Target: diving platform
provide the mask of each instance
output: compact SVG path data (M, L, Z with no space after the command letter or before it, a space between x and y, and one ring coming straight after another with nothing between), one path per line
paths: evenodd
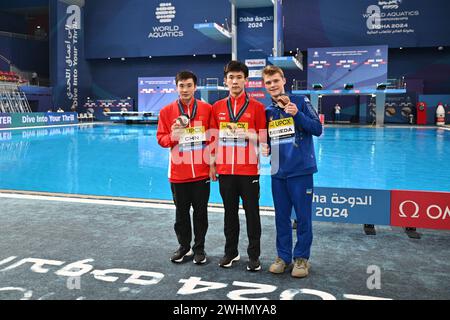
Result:
M269 57L268 59L270 63L283 69L294 69L294 70L298 69L303 70L303 66L302 62L298 60L295 56L281 56L279 57Z
M195 29L202 33L206 36L212 39L223 42L231 41L232 36L231 34L227 29L220 25L216 23L201 23L197 24L194 24L194 29Z

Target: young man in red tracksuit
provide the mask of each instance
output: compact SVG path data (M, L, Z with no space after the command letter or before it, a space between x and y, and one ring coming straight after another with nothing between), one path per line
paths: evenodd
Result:
M190 257L194 253L194 263L201 264L206 262L206 254L204 249L206 232L208 227L207 209L210 192L208 141L208 135L211 113L211 105L195 99L194 94L196 90L197 78L191 71L181 71L176 76L176 82L179 99L161 109L158 122L157 137L159 145L170 149L169 179L174 202L176 207L176 216L174 228L180 246L170 259L175 263L182 263L185 257ZM192 233L190 215L190 206L193 206L193 218L194 244L191 250Z
M260 250L261 227L259 209L259 176L258 147L260 139L266 137L266 121L264 105L246 94L244 88L248 78L248 69L245 64L237 61L231 61L226 65L224 70L225 82L230 91L229 97L218 101L213 105L211 127L215 132L214 152L215 158L211 167L211 179L216 180L216 174L219 174L219 187L225 210L224 221L224 231L226 240L224 257L220 261L219 266L226 268L231 267L233 262L239 260L238 244L240 227L238 214L240 197L242 199L246 217L247 231L249 242L247 251L249 259L246 270L253 271L261 270L261 265L259 260Z

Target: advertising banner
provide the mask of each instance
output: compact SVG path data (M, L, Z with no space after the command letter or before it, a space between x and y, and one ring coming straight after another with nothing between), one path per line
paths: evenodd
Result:
M0 128L16 128L27 127L44 126L55 125L74 124L78 123L77 113L66 112L64 113L55 113L50 113L0 113Z
M443 229L450 230L450 192L436 192L414 191L405 191L393 190L391 193L391 225L402 227L410 227L434 229Z
M237 23L238 31L237 35L238 51L238 58L243 61L246 59L265 59L272 54L273 45L274 23L274 11L273 7L269 7L265 8L257 8L237 9Z
M11 128L12 126L12 118L11 114L7 113L0 113L0 128Z
M84 48L85 31L84 24L84 8L74 4L70 5L58 0L50 1L50 22L51 26L50 39L50 67L51 83L53 88L55 107L60 107L64 110L78 111L87 95L88 90L90 90L90 77L85 59Z
M313 47L332 47L354 45L372 45L385 44L392 48L405 47L422 47L445 46L450 44L450 20L448 16L450 9L450 3L446 0L436 0L428 2L420 0L368 0L350 1L320 0L304 0L300 1L285 1L283 5L286 17L285 42L286 50L292 50L296 48L303 50Z
M386 225L390 225L390 191L386 190L356 189L336 188L315 187L313 199L313 220L318 221L347 223L358 224L365 224Z
M390 95L386 97L385 110L385 117L384 119L385 123L414 123L416 118L416 112L415 108L416 104L416 94L404 94L402 95Z
M262 87L257 87L256 84L262 83L262 70L267 64L267 58L273 54L274 40L274 7L268 7L264 8L253 8L237 9L237 50L238 60L244 62L249 69L249 76L251 84L248 85L246 90L250 96L260 101L266 105L270 103L270 97Z

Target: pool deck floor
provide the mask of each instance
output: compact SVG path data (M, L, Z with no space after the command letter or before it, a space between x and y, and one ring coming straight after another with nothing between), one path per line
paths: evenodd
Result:
M261 217L262 227L262 271L254 273L246 271L246 250L247 240L244 215L240 215L241 229L239 246L241 260L228 269L219 268L218 263L224 251L223 213L221 208L211 208L209 215L209 227L206 239L208 262L204 265L196 265L190 260L180 264L170 263L169 258L178 245L173 229L174 210L172 205L133 201L117 201L16 194L0 192L0 218L2 229L0 236L0 299L17 300L215 300L266 298L270 300L290 299L299 300L336 299L340 300L385 298L398 300L411 299L450 299L450 232L420 229L421 239L409 239L401 228L378 226L376 236L366 236L361 225L313 222L314 236L311 259L312 268L309 277L302 279L292 278L289 273L274 275L267 270L276 256L274 217L272 211L263 212Z

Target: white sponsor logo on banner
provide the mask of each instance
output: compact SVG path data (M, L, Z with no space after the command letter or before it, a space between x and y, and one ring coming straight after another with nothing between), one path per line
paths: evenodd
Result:
M262 70L249 70L249 78L262 78Z
M247 86L247 88L260 88L264 87L263 82L264 81L258 80L250 80L252 81L248 81Z
M158 7L156 8L155 13L156 17L159 21L161 23L168 23L172 21L175 17L176 11L174 6L169 2L170 3L160 3Z
M369 5L366 10L362 15L365 20L368 31L367 32L368 35L379 35L402 34L415 33L414 24L414 17L418 17L420 14L420 10L401 10L400 7L402 0L387 0L385 1L379 1L375 4Z
M172 22L173 19L175 19L176 12L176 8L172 4L171 2L162 2L155 8L155 14L156 18L159 22L164 25L153 26L147 38L174 38L183 37L184 33L178 25L165 25L168 23Z
M417 202L410 200L406 200L399 204L398 213L399 217L406 218L419 218L419 214L424 212L425 208L420 206ZM426 206L426 210L425 210L427 217L433 220L440 219L444 220L446 219L450 219L450 207L448 206L444 207L440 205L436 204L433 204Z
M266 59L246 59L245 61L245 65L248 67L265 67L266 65Z
M402 0L389 0L387 1L378 1L378 5L383 7L383 9L398 9L400 4L401 4Z

